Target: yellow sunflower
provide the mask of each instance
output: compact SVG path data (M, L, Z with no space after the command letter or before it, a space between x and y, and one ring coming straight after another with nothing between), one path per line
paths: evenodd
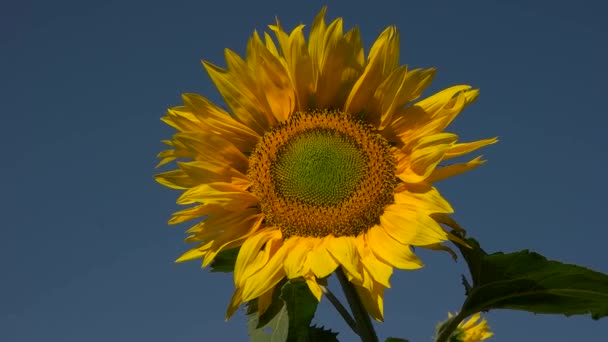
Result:
M473 315L467 320L460 323L453 334L452 341L471 342L479 342L488 339L494 335L491 331L486 319L481 319L480 313L478 313ZM449 318L450 318L454 315L448 314Z
M187 242L197 242L196 246L179 258L178 262L201 258L203 266L209 265L219 252L240 246L234 272L235 291L227 313L228 318L244 302L258 298L261 313L270 303L274 287L283 279L302 278L319 300L322 293L318 280L326 277L340 267L355 286L368 312L377 320L383 319L383 294L394 268L417 269L423 265L412 251L411 245L443 250L442 241L459 239L442 227L460 228L448 215L454 210L433 186L433 182L465 172L482 164L481 156L467 162L438 167L441 162L463 155L495 142L495 138L464 143L457 143L457 135L442 132L458 114L477 97L478 91L464 84L451 87L415 103L435 74L435 69L410 69L399 65L399 38L395 27L388 27L375 41L366 59L358 28L344 33L341 17L326 25L324 8L313 21L307 44L302 24L288 33L277 23L269 26L277 41L265 32L263 39L255 31L248 43L245 60L229 49L225 50L226 70L205 61L204 66L231 111L225 111L200 95L183 94L184 105L169 109L163 121L178 130L172 139L164 142L171 148L160 153L161 165L177 160L177 169L156 175L158 183L184 191L176 203L191 206L174 214L168 223L175 224L194 219L201 220L188 230Z

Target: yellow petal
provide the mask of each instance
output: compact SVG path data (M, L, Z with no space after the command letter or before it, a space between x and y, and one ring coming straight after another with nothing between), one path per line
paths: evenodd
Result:
M456 117L461 111L477 97L479 91L470 89L470 86L454 86L431 96L412 105L402 110L400 114L390 125L390 131L394 131L401 141L406 145L417 141L423 137L429 136L443 131Z
M317 300L320 301L322 296L323 291L319 285L314 277L315 276L307 276L304 278L310 290Z
M217 235L213 240L213 242L204 258L202 266L205 267L209 265L214 259L217 254L223 250L239 246L250 237L250 235L255 233L261 224L263 217L262 215L257 214L248 217L240 222L236 222L232 224L227 220L223 222L225 227L230 227L230 229L224 228L222 233ZM219 223L216 229L221 230Z
M451 177L458 175L473 169L485 163L486 161L482 159L482 155L470 161L465 163L454 164L435 169L433 171L426 181L431 182L435 182Z
M267 241L273 238L280 238L280 231L270 228L272 229L266 229L259 232L244 242L239 251L236 261L234 271L234 280L235 286L240 287L243 283L243 277L247 268L251 268L253 262L256 258Z
M260 271L267 264L270 259L270 257L274 255L278 249L282 247L283 243L282 234L281 236L280 230L276 229L274 235L267 241L265 245L259 253L254 257L253 261L250 261L246 266L244 270L240 275L238 280L236 280L240 286L245 286L246 279Z
M481 314L476 313L467 320L459 324L457 329L461 331L461 336L464 342L479 342L487 339L495 335L491 332L486 320L481 318Z
M241 172L246 173L249 163L247 157L231 143L224 138L211 132L184 132L174 135L174 140L184 145L195 157L193 159L228 165Z
M283 57L289 71L289 75L296 90L297 98L297 110L304 111L310 109L310 97L314 89L313 80L313 71L311 58L309 54L303 32L304 25L300 25L293 29L289 36L284 32L278 22L276 25L271 25L270 29L274 31L280 46Z
M217 164L206 161L194 161L192 162L181 162L177 164L187 175L199 183L224 182L230 182L233 177L244 179L247 177L244 174L226 164Z
M234 201L239 202L234 204L244 207L248 207L258 202L257 199L253 194L246 191L240 187L234 184L225 182L215 182L213 183L203 184L189 189L180 196L177 201L178 204L207 203L214 203L220 205L227 205Z
M342 84L342 74L345 69L345 59L349 58L351 51L348 51L343 39L343 25L342 18L337 18L327 27L323 41L323 48L319 63L319 75L316 87L316 103L317 107L322 108L332 107L337 101L336 100L339 96L338 92Z
M247 75L248 69L243 60L230 50L226 50L226 61L232 69L231 72L218 67L208 62L203 62L204 66L213 82L236 118L261 135L270 128L269 116L262 110L260 110L265 107L260 103L258 98L252 90L255 90L250 76Z
M432 95L431 96L416 103L416 107L417 106L430 113L439 113L458 93L468 91L471 89L471 86L465 85L458 85L450 87Z
M241 288L237 288L234 293L229 304L225 318L226 321L230 318L239 307L244 301L242 297L242 290Z
M360 286L371 291L373 286L374 279L373 278L367 269L367 268L364 267L362 263L360 263L360 268L359 272L361 275L361 281L357 281L349 280L355 285Z
M179 106L167 110L166 116L162 117L160 120L180 131L195 131L199 130L204 127L204 125L197 116L190 112L187 107Z
M377 321L382 322L383 320L383 295L384 287L376 282L371 291L360 286L355 285L355 288L367 312Z
M260 135L250 128L234 119L231 115L215 105L205 98L197 94L183 94L182 98L187 108L195 115L201 118L204 128L208 128L213 130L227 139L243 152L247 152L251 150L259 140Z
M165 157L159 156L159 158L162 158L161 161L154 167L158 168L176 159L175 157ZM170 152L172 153L174 151L170 150L172 151L162 151L161 153ZM159 154L160 156L160 152Z
M175 189L186 189L198 185L196 181L190 177L182 170L174 170L165 172L155 175L155 180L159 183L168 187Z
M439 223L446 225L458 232L461 233L465 232L465 229L460 226L454 219L447 215L445 214L438 213L430 215L432 218Z
M406 183L417 183L421 182L431 175L436 166L442 159L446 151L450 149L453 144L457 139L456 135L448 133L439 133L434 135L421 138L413 148L413 152L409 153L406 161L401 161L397 167L401 171L397 176Z
M421 229L415 220L416 218L416 211L409 211L406 213L402 213L392 209L394 206L388 206L380 218L380 224L389 235L404 245L409 245L416 235L418 230ZM412 218L405 217L406 215L415 216Z
M327 10L327 6L323 6L313 21L309 35L308 48L311 56L315 56L314 57L316 65L321 60L321 56L323 52L324 46L323 46L326 28L325 15Z
M279 58L281 57L277 48L277 47L272 38L267 32L264 32L264 41L266 49L271 53L274 57Z
M453 213L453 209L447 200L443 198L436 188L432 187L423 187L417 188L409 185L408 190L395 193L394 196L396 204L414 209L432 213Z
M292 246L291 247L288 239L270 258L267 264L261 269L257 273L253 274L246 279L243 288L243 300L246 301L256 298L274 286L285 277L285 273L283 265L286 256L289 252Z
M317 278L324 278L326 277L335 271L339 264L331 255L327 249L326 244L327 239L323 238L317 241L315 246L313 247L313 251L309 254L308 259L308 263L312 272L316 275Z
M275 287L273 287L267 291L259 297L258 298L257 306L258 310L258 315L260 316L264 314L270 306L272 302L273 298L273 294L275 289Z
M202 184L216 182L228 182L234 177L244 178L247 177L229 165L223 165L205 161L194 161L192 162L178 162L177 165L182 170L175 170L162 173L155 175L155 180L165 186L177 189L185 189L194 187Z
M195 153L185 148L181 142L177 141L172 141L172 144L175 149L161 151L157 156L157 158L163 158L156 167L157 168L174 160L177 158L188 158L192 159L196 157Z
M397 67L399 60L399 36L395 27L391 26L383 31L374 43L370 51L367 63L363 72L354 85L346 101L344 108L344 112L355 114L362 112L377 113L378 109L374 107L370 108L372 104L376 90L391 72Z
M265 97L266 102L271 113L280 122L286 120L294 110L296 102L296 96L294 88L285 68L277 58L266 48L257 34L254 34L250 42L251 46L249 49L252 55L248 55L248 61L253 72L258 85L258 89L261 89L261 96ZM268 120L272 123L276 120Z
M418 98L421 94L430 84L437 70L433 69L421 70L423 69L416 69L408 72L405 66L395 70L380 86L376 92L375 97L378 97L380 102L379 114L381 114L381 118L378 129L383 130L392 119L394 114L410 102Z
M313 80L315 88L315 108L342 108L352 86L360 74L363 67L363 49L358 29L355 28L343 35L343 22L341 17L336 19L326 27L323 17L324 9L315 20L311 29L309 44L309 52L312 60L313 74L318 76Z
M322 57L324 52L326 24L324 19L327 8L324 6L317 15L314 20L310 30L308 46L309 53L311 60L313 88L315 91L322 65Z
M203 244L199 244L197 247L190 250L181 255L181 256L174 262L179 263L196 259L204 257L211 243L207 243Z
M261 215L255 208L250 208L238 211L231 211L220 208L212 212L203 220L187 230L187 233L193 233L194 235L192 241L205 241L214 239L217 234L222 234L227 227L234 227L233 230L249 230L251 224L247 221L253 220Z
M212 212L221 210L221 206L217 205L209 204L202 204L185 209L174 213L168 223L172 225L182 223L192 219L199 218Z
M361 276L358 271L358 260L357 253L353 237L348 236L334 237L332 234L323 238L327 240L327 248L329 252L340 264L351 277L357 281L361 281Z
M445 153L444 160L457 157L464 155L491 144L498 142L498 140L495 136L494 138L487 139L466 143L461 143L455 144Z
M358 253L361 259L361 262L365 268L370 274L374 280L378 282L384 286L390 288L390 278L393 272L393 268L385 263L377 259L371 250L371 247L368 246L364 238L364 234L360 234L357 238L356 245Z
M376 257L383 262L394 267L402 269L417 269L422 267L422 263L411 250L409 246L400 243L394 239L380 226L374 226L365 233L367 244L372 250Z
M450 248L446 246L436 243L437 244L433 244L422 246L424 248L434 250L447 252L451 256L454 261L457 261L457 254Z
M438 223L425 213L414 208L409 208L398 205L389 205L386 209L380 220L382 226L387 233L396 240L405 245L409 245L420 246L432 244L448 240L448 234L442 229Z
M293 240L291 246L293 246L285 259L284 266L286 275L288 279L294 279L308 273L309 268L306 262L307 256L311 250L312 242L312 238L293 236L287 240Z

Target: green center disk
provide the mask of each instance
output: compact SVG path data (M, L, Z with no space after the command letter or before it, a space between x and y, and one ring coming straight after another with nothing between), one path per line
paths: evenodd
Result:
M357 189L358 185L368 170L368 157L361 147L351 137L335 131L324 129L315 129L300 134L291 138L282 148L279 152L278 157L272 168L273 181L279 193L286 198L292 200L298 200L312 205L337 206Z

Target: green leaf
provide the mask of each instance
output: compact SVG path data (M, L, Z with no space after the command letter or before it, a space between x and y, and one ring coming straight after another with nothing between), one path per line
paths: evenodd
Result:
M338 334L337 332L333 332L330 330L323 327L319 327L312 325L314 326L309 327L309 331L308 340L310 342L338 342L337 336Z
M278 284L276 285L273 294L272 302L266 311L259 317L258 328L267 324L282 310L284 306L284 301L280 297L281 290L287 280L283 280Z
M408 342L410 341L405 339L393 337L389 337L384 341L387 342Z
M222 251L217 254L210 266L211 268L211 272L233 272L238 254L241 247L236 247L238 248L234 248Z
M318 301L309 289L307 283L298 281L296 282L288 282L283 286L280 297L285 302L289 321L289 329L287 341L295 341L300 342L309 340L309 326L315 313L318 303Z
M466 241L474 248L468 251L461 250L471 270L473 281L473 285L461 310L468 315L478 312L501 308L527 311L535 313L560 314L570 315L590 313L595 320L608 315L608 275L597 272L580 266L548 260L540 254L525 250L509 254L497 253L488 255L481 249L476 241L470 239Z
M481 248L479 243L474 239L470 238L465 240L469 244L470 248L459 244L455 244L460 251L468 265L471 276L474 284L479 283L481 274L482 261L483 257L488 254ZM469 284L466 283L466 279L463 279L468 294L469 287L468 289Z
M287 309L285 305L282 305L282 307L265 325L259 326L259 320L257 312L257 308L253 309L249 306L248 311L247 321L248 333L252 342L283 342L287 340L288 335L289 321L287 313Z
M261 342L279 342L288 341L307 342L311 341L328 342L336 341L337 333L315 326L309 327L317 307L318 303L304 282L288 282L284 280L275 287L271 304L262 315L258 315L258 306L257 299L247 302L248 330L252 341Z

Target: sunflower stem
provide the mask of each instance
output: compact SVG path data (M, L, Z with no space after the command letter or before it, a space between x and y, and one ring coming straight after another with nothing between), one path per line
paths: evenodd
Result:
M357 328L357 324L346 308L342 304L336 296L326 286L320 285L323 292L331 303L353 331L357 334L359 334Z
M369 315L364 307L362 302L353 284L348 279L341 267L337 267L336 274L352 312L357 326L356 332L360 337L363 342L377 342L379 341Z
M438 332L438 336L434 342L447 342L452 334L458 326L466 317L466 315L464 315L460 311L456 316L452 317L445 325L442 326Z

